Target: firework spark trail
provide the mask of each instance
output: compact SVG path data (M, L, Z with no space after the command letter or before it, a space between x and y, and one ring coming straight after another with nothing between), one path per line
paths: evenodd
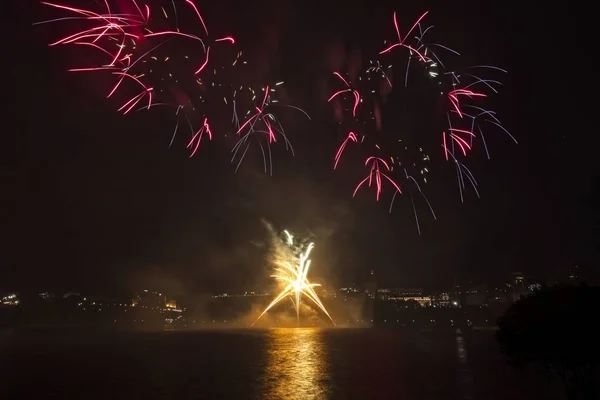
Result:
M345 93L351 93L354 98L354 105L352 111L352 116L355 117L356 115L356 111L361 100L360 93L356 90L352 89L349 82L344 78L342 76L339 72L332 73L340 80L341 80L347 88L337 91L332 94L328 100L330 102L339 96Z
M185 6L197 17L199 32L182 31L175 1L171 0L168 7L161 7L162 13L152 12L150 6L140 1L129 0L133 11L120 13L111 8L108 1L98 2L105 10L97 11L46 2L41 2L46 6L68 13L72 16L52 19L41 23L76 20L86 24L86 28L50 43L51 46L72 45L94 49L107 59L100 65L68 69L73 72L111 73L117 81L106 96L111 97L118 92L129 90L130 84L141 87L118 108L126 115L147 98L148 104L138 110L149 110L156 105L173 107L175 111L175 127L169 146L173 143L179 127L180 114L192 125L193 115L196 121L204 120L198 129L190 128L191 155L195 155L201 138L205 133L212 139L212 133L207 130L206 110L195 111L207 104L216 104L215 98L204 98L215 94L222 83L215 81L214 48L219 43L236 44L232 36L213 37L209 35L209 29L200 11L192 0L185 0ZM402 34L397 21L397 13L393 13L393 24L397 39L380 52L381 57L403 50L408 53L406 70L404 76L406 86L412 64L420 66L439 87L447 102L448 127L440 130L443 154L448 161L464 157L474 148L476 138L480 137L488 159L490 154L481 124L500 128L516 143L515 139L501 124L495 113L473 103L486 97L485 90L497 93L498 80L480 78L477 70L507 72L500 68L488 65L479 65L467 68L461 72L448 70L436 52L440 49L459 56L455 50L438 43L426 43L425 36L433 26L423 29L422 22L428 12L424 12L412 25L406 34ZM367 146L365 140L376 147L368 153L390 161L390 175L396 165L405 167L411 160L390 152L389 145L377 138L373 144L373 132L383 130L381 105L392 89L392 75L395 65L372 59L369 68L351 82L339 71L332 73L344 88L333 93L328 102L351 100L351 107L347 107L354 120L346 131L361 132L360 147ZM265 110L275 102L267 92L267 101L255 105L254 99L242 103L236 95L241 88L227 85L231 91L227 94L219 92L218 96L232 109L234 126L240 138L233 148L233 161L239 156L236 171L253 142L258 142L266 171L272 171L271 146L282 136L286 149L293 150L280 122L272 110ZM187 100L164 98L164 92L170 91L162 81L171 77L173 69L167 61L178 54L169 54L167 44L176 38L200 45L204 54L195 66L184 68L197 84L201 94L189 95L190 86L182 89ZM466 177L475 189L474 180L457 164L457 178L461 193ZM355 135L356 140L345 138L334 158L335 170L348 141L359 142ZM175 26L165 28L163 24L153 24L164 15L166 20L175 22ZM374 119L374 129L354 126L357 121L363 125ZM362 87L379 79L382 83L378 89ZM229 67L240 65L240 50ZM419 147L422 161L429 162L429 156ZM425 184L427 168L423 167L419 172ZM153 47L150 41L156 38L163 41ZM366 98L373 104L360 106ZM170 19L166 9L174 9ZM281 105L303 111L295 106ZM203 105L193 104L199 100ZM265 138L257 141L258 135Z
M151 89L139 79L146 74L134 72L132 68L159 46L133 60L137 44L148 38L169 35L178 35L203 42L198 36L176 31L164 31L152 32L148 27L151 12L149 5L144 5L145 13L136 1L132 0L133 4L138 12L138 15L126 14L113 14L107 1L103 2L107 12L103 14L88 10L58 4L43 2L41 3L47 6L71 12L80 15L82 19L95 23L97 26L69 35L50 44L50 46L72 44L90 46L111 57L111 62L104 66L84 68L73 68L69 71L78 72L88 72L106 70L121 70L112 74L119 75L117 82L106 97L111 97L118 89L126 77L134 80L144 88L144 92L133 97L117 110L126 114L131 111L147 92L150 102L148 109L152 106ZM149 33L133 33L141 28L145 29ZM116 40L116 51L110 49L115 45ZM130 50L132 53L123 53ZM128 40L132 43L127 45Z
M400 46L406 48L412 52L416 53L421 61L426 62L427 58L417 50L406 43L406 39L408 39L413 30L418 26L423 18L428 14L428 10L427 12L423 13L419 18L413 25L406 35L404 40L402 39L398 25L396 12L393 13L393 19L394 25L398 38L398 42L388 47L380 52L380 54L384 54L389 52L393 49Z
M437 217L433 208L427 197L423 192L419 184L415 178L408 174L405 168L404 172L406 180L412 182L423 199L425 201L434 220L438 218ZM410 198L418 234L420 235L421 231L420 224L417 211L412 192L410 192ZM398 193L401 192L396 191L393 196L390 205L389 209L389 213L391 213L394 202Z
M274 107L278 106L290 108L302 112L309 120L310 118L306 112L300 108L292 105L285 104L281 104L273 97L276 92L276 87L282 85L284 82L278 82L273 86L267 86L261 89L264 93L258 96L257 92L251 89L249 90L252 95L252 101L261 98L260 102L253 105L253 110L248 109L246 112L246 120L240 124L240 118L237 114L237 93L234 93L234 111L233 122L238 128L236 133L241 137L233 148L231 162L233 162L237 159L236 171L238 170L250 147L253 142L257 142L261 151L265 173L272 175L273 171L272 155L271 146L278 142L278 136L282 138L285 145L285 149L289 151L294 155L294 149L286 134L282 124L276 114L272 111Z
M355 197L359 189L368 182L369 187L374 184L376 191L376 199L379 201L383 186L383 177L390 183L398 193L402 193L399 185L391 178L386 173L381 171L381 166L385 167L385 171L391 172L389 164L384 160L378 157L370 156L365 160L365 166L371 163L370 170L368 176L361 181L356 187L352 196Z
M336 169L338 164L345 149L345 148L349 141L355 142L355 144L358 140L356 136L353 132L350 132L347 137L342 143L339 148L335 156L334 161L334 170Z
M206 105L221 104L232 108L233 118L232 123L241 139L233 147L234 158L239 155L236 171L247 153L255 133L267 136L266 142L258 141L265 165L265 172L273 170L271 148L281 137L287 151L294 153L291 143L273 109L272 105L278 101L271 97L275 88L284 82L276 82L271 89L263 87L266 97L261 104L256 105L254 99L239 100L239 90L253 90L243 83L234 87L230 77L240 77L238 69L247 64L239 50L230 60L222 60L227 55L215 52L220 48L236 45L234 36L211 36L207 24L198 6L191 0L176 2L172 0L163 6L157 5L161 12L153 12L149 5L140 0L124 0L117 4L120 8L129 6L131 11L123 13L115 13L116 7L111 8L112 1L98 1L98 10L78 8L60 4L41 2L44 6L68 13L72 16L47 20L36 24L65 21L78 21L86 27L53 42L49 46L72 45L94 49L106 59L102 64L69 69L70 72L93 73L110 73L117 79L108 92L107 98L116 97L118 93L130 90L130 84L138 85L142 89L119 105L118 111L127 114L134 110L148 110L156 106L171 107L175 110L175 122L169 144L169 149L174 142L180 128L180 117L184 117L190 127L190 137L186 144L191 157L197 154L203 136L213 139L213 130L209 126ZM190 42L193 57L181 56L181 50L173 51L169 44L176 39ZM190 12L198 23L188 29L181 25L179 6ZM246 115L253 113L252 117L241 124L239 114ZM298 110L308 116L306 112L295 106L281 104L281 106ZM137 107L146 97L149 103L144 107ZM197 59L198 65L189 66ZM201 121L199 128L193 126Z
M314 288L321 286L320 284L312 283L307 278L311 262L310 255L315 243L311 243L303 250L295 245L293 236L287 231L284 231L286 238L286 244L288 248L284 250L278 249L281 258L275 260L275 272L270 276L283 285L283 289L279 293L258 317L252 325L252 326L271 309L287 298L291 299L295 309L298 323L300 320L300 308L303 295L311 301L336 325L334 321L321 301Z
M192 149L190 157L191 159L197 151L203 136L206 133L209 139L212 140L212 133L210 127L208 123L208 118L205 118L204 121L203 126L197 131L189 142L187 146L188 149Z
M384 47L379 53L379 59L369 60L369 66L350 81L342 71L333 72L337 81L343 85L343 89L335 88L328 100L342 102L343 115L335 114L341 125L341 129L349 132L360 132L360 137L352 133L343 139L334 155L334 170L338 169L341 158L349 142L357 143L368 155L365 165L369 170L367 176L360 181L354 190L353 198L363 186L373 186L377 201L381 198L385 181L391 183L395 189L389 207L390 213L398 194L402 194L395 178L396 171L404 171L403 179L415 186L435 219L435 214L421 187L427 180L429 156L421 146L412 144L414 140L403 141L398 135L405 134L403 127L398 130L383 122L392 108L385 105L390 93L400 87L394 83L394 77L402 76L404 87L408 87L409 78L418 74L408 72L419 70L428 78L432 87L432 96L441 96L439 102L446 109L438 118L444 127L434 133L441 136L442 156L455 165L460 198L464 201L464 190L469 184L478 197L477 182L473 174L467 167L464 160L477 145L479 138L489 159L490 154L482 125L499 128L516 143L516 139L503 127L495 112L485 109L482 102L491 94L497 94L501 82L495 79L483 78L479 71L507 73L503 69L488 65L479 65L459 70L448 69L440 53L461 57L459 52L443 44L425 41L434 27L422 25L428 12L422 13L404 34L399 27L397 12L393 12L393 25L396 38L391 41L384 41ZM419 234L420 228L414 198L408 190ZM399 75L397 70L405 66ZM356 93L355 97L344 94Z

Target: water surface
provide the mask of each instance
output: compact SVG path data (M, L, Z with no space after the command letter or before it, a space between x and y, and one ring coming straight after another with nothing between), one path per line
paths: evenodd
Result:
M55 331L41 331L14 335L0 344L0 386L9 399L57 398L66 399L148 399L370 399L425 399L429 400L462 399L508 400L561 399L560 387L550 383L534 371L520 371L508 366L498 352L490 332L477 332L363 329L298 329L139 333L91 333Z

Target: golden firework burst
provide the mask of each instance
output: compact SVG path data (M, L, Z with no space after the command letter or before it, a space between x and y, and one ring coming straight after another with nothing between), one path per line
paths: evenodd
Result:
M287 298L291 299L296 311L298 322L300 317L300 306L303 295L309 299L335 324L335 323L313 288L321 286L320 284L310 282L307 277L311 262L309 256L314 247L314 243L311 242L304 251L297 255L293 252L289 259L275 260L275 272L271 277L283 284L283 288L270 304L269 304L252 325L254 325L260 318L281 301ZM287 239L286 243L291 249L294 245L294 238L288 231L284 231Z

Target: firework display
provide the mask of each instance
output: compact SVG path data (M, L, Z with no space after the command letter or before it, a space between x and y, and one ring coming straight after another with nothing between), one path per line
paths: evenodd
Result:
M308 117L304 111L294 106L280 103L279 92L282 81L267 82L255 87L247 82L245 69L248 64L234 37L227 35L213 36L197 5L191 0L172 0L161 6L152 6L141 0L116 1L105 0L97 2L97 9L86 9L46 2L40 3L69 15L37 23L68 22L79 28L73 33L52 42L50 46L69 45L92 50L97 54L89 54L92 65L73 67L68 71L111 75L114 82L107 90L107 98L123 98L117 107L124 115L136 111L147 111L157 107L172 108L175 123L168 147L172 145L181 127L189 128L187 143L191 158L218 133L234 132L238 138L232 149L231 161L237 171L251 146L255 143L262 153L265 173L273 173L271 146L279 142L293 154L293 148L276 113L278 107L298 110ZM231 117L223 118L225 113L230 113ZM226 125L222 120L230 120Z
M390 96L409 95L413 77L426 81L425 89L433 94L441 123L434 127L433 134L439 137L436 154L455 164L459 191L462 200L466 182L470 184L478 196L476 180L463 160L479 141L489 156L483 128L484 124L502 130L516 143L515 139L502 125L495 112L485 109L481 101L491 94L497 93L497 87L502 84L497 80L481 78L481 72L506 73L502 68L484 65L470 67L460 71L447 68L442 60L443 53L459 56L458 52L442 44L429 42L425 39L434 27L423 24L428 13L424 12L406 33L402 33L395 12L392 19L396 37L393 41L384 41L384 47L362 72L346 73L334 70L331 78L335 89L327 101L333 104L336 118L339 123L342 140L334 156L333 169L339 169L345 154L352 147L360 147L364 153L362 162L368 170L366 177L359 181L353 192L354 197L361 188L373 186L377 202L381 197L385 187L390 187L390 213L396 196L402 194L406 185L409 192L416 189L426 203L434 218L435 214L420 185L427 182L431 159L419 140L415 144L415 131L408 141L403 139L407 124L399 127L397 123L387 123L386 119L398 119L398 106L388 106ZM420 229L412 194L410 194L418 230ZM435 109L429 119L435 119Z
M287 103L283 80L257 74L235 37L224 32L215 33L194 0L95 0L88 9L42 1L42 5L61 15L35 24L66 23L70 33L51 42L49 46L69 46L77 50L78 62L67 71L98 77L108 100L124 115L136 112L160 112L172 121L164 145L170 147L182 139L191 159L218 137L227 143L233 169L237 172L250 152L261 158L265 174L273 175L273 152L275 147L294 155L294 149L279 115L286 110L311 119L303 109ZM418 234L421 230L415 198L421 201L434 219L436 215L423 189L433 165L450 162L455 171L461 202L468 185L479 197L477 180L465 161L476 147L481 147L489 160L490 154L485 135L492 131L506 134L512 141L517 142L490 108L490 99L502 84L497 77L508 72L491 64L456 68L462 59L457 51L445 45L430 41L434 27L425 23L428 12L423 13L407 30L401 28L395 11L388 32L395 37L371 47L378 50L367 56L349 57L339 69L328 71L331 91L321 105L331 109L337 125L338 143L331 155L334 173L342 169L358 170L352 198L366 188L373 188L376 202L384 199L389 201L389 213L400 195L406 195L411 203ZM306 299L336 324L314 289L320 285L309 281L310 255L315 243L296 242L291 234L284 230L285 237L276 239L273 277L279 285L279 292L252 325L275 307L289 299L293 305L298 323Z
M281 80L249 82L248 62L234 37L226 34L215 35L194 0L157 1L157 7L140 0L104 0L95 2L96 9L85 9L45 2L41 4L68 15L39 23L67 22L78 28L73 33L52 42L49 46L68 45L94 53L85 53L88 65L80 65L68 71L104 75L113 79L105 97L118 101L117 109L125 115L135 111L147 112L157 107L171 110L174 126L169 142L169 148L183 128L187 137L185 142L191 158L216 137L226 137L229 132L236 138L231 145L231 162L237 172L251 147L262 156L264 173L273 174L272 147L278 144L293 155L294 150L278 115L283 109L292 110L308 117L302 109L285 103ZM366 187L374 187L376 200L389 199L390 213L399 194L409 194L419 234L420 228L413 193L421 197L434 219L435 213L422 189L432 166L432 157L451 162L455 168L461 202L468 184L479 197L477 181L464 160L479 144L490 158L484 132L489 128L505 133L516 143L515 139L502 125L495 112L488 109L487 99L497 92L501 82L495 78L483 78L483 74L505 74L506 70L490 65L478 65L460 69L446 65L445 56L461 59L458 52L442 44L428 41L434 27L424 24L429 12L425 12L404 33L394 12L389 31L396 34L393 40L386 40L364 68L360 61L331 73L332 92L328 98L339 126L339 145L333 155L333 169L338 170L354 163L365 167L367 172L358 177L353 196ZM425 122L410 122L421 113Z
M314 243L310 243L306 246L296 245L294 238L288 231L284 231L285 237L285 241L276 244L277 248L277 257L275 261L275 270L271 277L278 281L281 285L281 290L274 299L259 316L252 326L264 315L271 309L284 300L289 299L293 302L298 322L300 319L300 310L302 298L306 297L313 303L335 324L335 323L313 288L321 286L320 284L312 283L307 278L311 263L310 254L314 247Z

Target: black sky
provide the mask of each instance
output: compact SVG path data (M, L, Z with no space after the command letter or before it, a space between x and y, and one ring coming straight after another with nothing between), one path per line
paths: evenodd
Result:
M589 155L594 137L578 115L581 86L567 83L574 78L573 60L562 51L574 39L556 30L570 31L569 8L546 5L540 18L540 10L474 1L416 3L356 2L337 6L332 2L257 1L240 6L228 0L201 7L211 25L232 31L251 50L277 42L276 59L293 103L306 108L314 117L312 122L294 118L289 133L297 149L296 157L278 157L273 178L263 175L261 163L250 160L234 175L227 149L215 146L189 159L183 143L168 149L171 127L158 116L120 116L86 76L67 73L74 53L46 47L64 28L31 26L48 12L35 1L11 1L3 12L4 85L2 182L2 260L0 264L0 288L108 290L147 284L213 292L260 287L268 276L261 249L254 244L266 240L261 217L283 228L317 235L314 274L336 284L359 282L373 268L382 281L401 286L451 285L453 279L496 280L515 270L543 278L572 263L596 266L599 245L597 199L597 166ZM465 64L496 64L510 70L494 106L508 129L518 138L519 146L499 134L488 140L493 159L474 154L471 167L480 183L481 200L469 194L461 205L452 168L433 170L427 192L439 217L435 222L421 209L421 236L417 235L410 201L399 202L390 216L387 201L376 203L372 192L351 199L355 175L330 169L337 137L325 115L326 106L319 84L328 73L326 60L336 39L369 52L378 29L391 33L391 12L397 8L405 25L427 8L441 42L461 50Z

